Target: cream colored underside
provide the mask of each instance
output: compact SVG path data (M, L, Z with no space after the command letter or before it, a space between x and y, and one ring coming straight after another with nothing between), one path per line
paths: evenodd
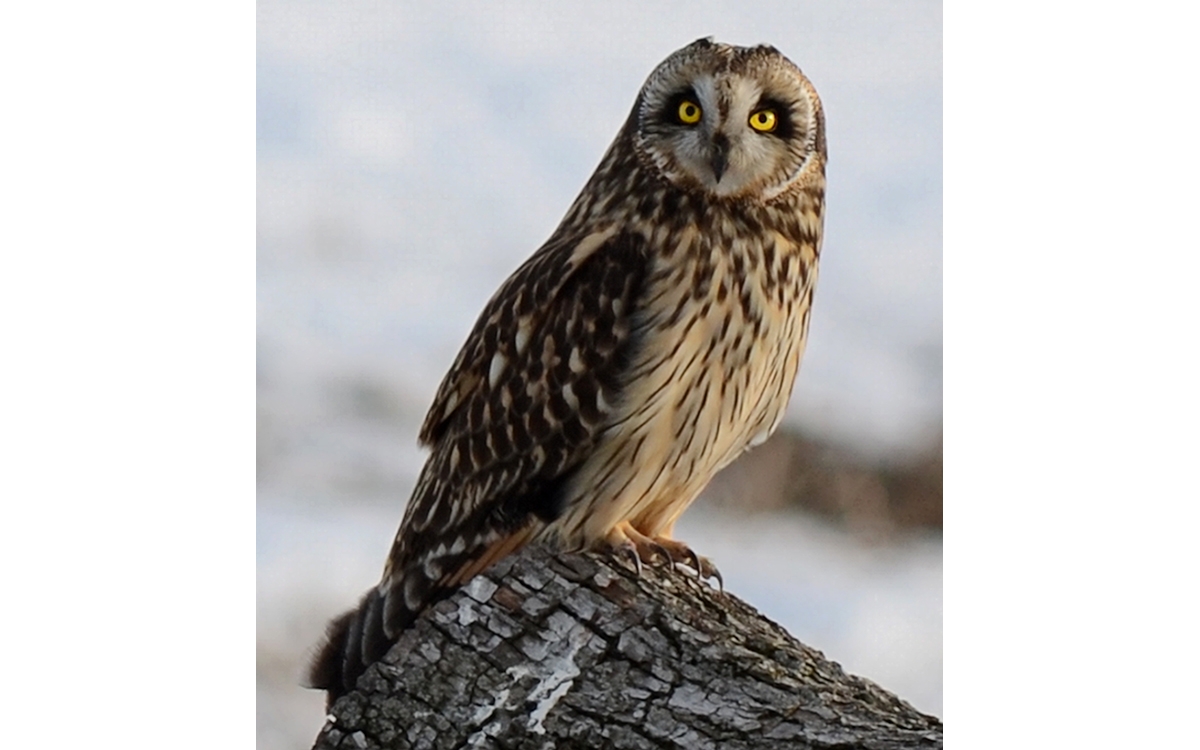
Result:
M590 546L604 540L614 525L627 520L645 536L669 536L677 518L720 470L749 447L763 441L779 424L791 391L806 339L805 322L815 270L808 277L809 289L791 289L783 306L766 293L762 263L749 280L753 303L764 319L757 340L751 335L735 290L722 306L716 303L715 290L731 272L727 253L714 257L713 302L704 318L698 318L703 302L689 301L687 311L674 326L662 327L682 296L691 292L690 268L668 276L647 297L663 296L651 306L661 314L647 319L648 338L633 369L635 376L618 408L619 417L573 483L566 513L539 535L569 549ZM776 236L777 258L800 249L780 247L783 239ZM723 337L720 333L727 308L732 310L732 321ZM733 252L755 252L735 243ZM734 290L741 288L729 277L725 282Z

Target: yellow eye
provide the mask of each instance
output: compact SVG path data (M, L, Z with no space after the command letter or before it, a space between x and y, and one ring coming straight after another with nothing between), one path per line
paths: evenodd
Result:
M682 123L690 125L699 122L701 118L701 110L698 104L690 100L685 100L679 106L678 113L678 118Z
M767 133L774 131L778 125L777 116L774 110L764 109L751 114L749 122L751 127L758 132Z

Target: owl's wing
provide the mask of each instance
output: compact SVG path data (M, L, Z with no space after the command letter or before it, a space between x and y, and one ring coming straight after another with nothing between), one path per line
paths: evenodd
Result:
M398 533L380 589L385 594L384 629L390 639L442 588L458 586L494 560L523 544L541 524L561 515L562 491L574 468L590 452L618 402L622 376L628 365L634 331L632 319L647 271L648 259L642 238L610 230L548 243L508 279L487 305L439 390L419 435L432 448Z
M309 685L328 690L331 701L351 688L368 665L380 659L401 631L439 594L459 586L492 562L525 544L539 528L563 513L564 489L576 466L588 455L612 416L637 337L633 319L649 266L644 239L611 229L573 238L551 239L503 284L486 306L440 388L420 432L420 440L432 449L410 500L379 585L365 595L359 606L331 623L326 643L311 667Z

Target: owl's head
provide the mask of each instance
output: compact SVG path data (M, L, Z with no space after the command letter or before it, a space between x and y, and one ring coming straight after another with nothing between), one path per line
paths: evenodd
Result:
M641 161L676 186L691 190L700 189L721 198L750 198L769 201L798 186L823 184L826 150L822 107L814 87L795 65L771 46L738 47L701 39L672 54L651 73L634 106L634 148Z

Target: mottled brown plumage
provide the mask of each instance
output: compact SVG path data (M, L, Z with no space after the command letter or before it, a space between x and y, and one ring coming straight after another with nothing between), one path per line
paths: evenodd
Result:
M622 130L555 233L491 298L439 389L419 436L431 452L413 493L379 585L330 627L329 639L314 665L310 682L335 698L346 691L424 607L502 557L535 540L563 549L622 548L647 561L658 551L711 573L711 566L669 535L677 518L722 467L773 432L783 415L804 347L822 233L825 153L823 114L815 89L794 65L771 47L738 48L701 39L668 57L648 78Z

